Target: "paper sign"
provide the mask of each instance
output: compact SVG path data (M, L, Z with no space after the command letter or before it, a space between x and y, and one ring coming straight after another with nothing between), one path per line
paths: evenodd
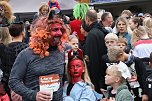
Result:
M42 76L39 77L40 91L49 91L49 92L53 91L54 92L58 90L60 86L60 79L59 74L54 74L50 75Z

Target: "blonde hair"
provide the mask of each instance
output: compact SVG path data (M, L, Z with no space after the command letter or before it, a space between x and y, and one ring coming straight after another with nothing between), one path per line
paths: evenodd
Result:
M125 52L117 46L113 46L113 47L108 48L108 53L107 53L109 60L113 62L117 62L117 60L121 53Z
M86 83L90 84L93 89L94 89L94 86L91 81L88 73L87 66L85 60L82 60L82 62L84 65L84 73L82 74L82 78ZM70 83L72 79L70 74L69 71L70 65L69 64L69 60L66 67L66 69L67 79ZM75 59L77 59L76 57ZM73 58L72 60L74 60Z
M9 31L7 27L0 27L0 43L4 43L2 44L6 45L11 42L11 37L9 33Z
M143 25L144 26L145 26L149 28L149 35L148 35L151 39L152 37L152 18L146 18L145 20L144 18Z
M48 4L44 2L42 2L41 6L39 8L39 14L38 12L39 16L42 15L42 9L45 7L49 8L48 9L48 15L50 11L50 8Z
M109 72L114 76L121 78L120 79L120 84L122 84L126 83L126 81L124 77L122 76L122 72L118 70L120 69L117 68L121 68L117 65L111 65L107 68L106 73Z
M125 23L126 25L126 32L129 32L127 33L132 34L133 33L130 27L126 18L120 16L116 21L115 25L117 34L119 32L118 29L117 24L118 26L119 21L121 21Z
M129 17L134 15L132 13L130 10L123 10L121 14L122 15L123 14L127 14Z
M108 33L105 37L104 41L105 40L109 40L107 39L112 40L118 41L118 36L116 34L112 33Z
M134 44L142 38L140 37L146 34L149 36L149 29L145 26L140 26L132 32L134 33L132 36L132 40L131 38L132 42L133 46Z
M4 15L7 19L10 24L15 18L15 16L13 16L12 8L10 4L5 0L1 1L0 2L0 6L2 6L4 10Z
M118 38L117 44L118 43L124 43L127 47L128 43L128 40L127 42L126 38Z
M77 39L79 38L75 35L69 35L69 41L70 41L75 38Z

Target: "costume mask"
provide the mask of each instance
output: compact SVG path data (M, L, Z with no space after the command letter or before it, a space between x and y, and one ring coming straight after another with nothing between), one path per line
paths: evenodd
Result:
M51 29L51 34L50 32L51 37L50 42L51 40L51 44L49 45L53 46L57 46L60 42L61 37L63 33L63 28L61 24L60 23L57 23L49 25L52 27L50 27Z
M73 59L75 60L71 60L69 64L69 72L72 78L72 80L73 80L77 81L77 82L82 80L81 76L82 76L83 71L84 73L84 65L82 61L83 60L77 59ZM72 82L73 82L74 81L72 81Z

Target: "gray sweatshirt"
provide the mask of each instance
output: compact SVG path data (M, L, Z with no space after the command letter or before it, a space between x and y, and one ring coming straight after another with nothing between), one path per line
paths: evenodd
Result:
M29 48L27 48L21 52L20 53L17 57L14 64L12 69L11 72L9 80L9 85L11 89L23 97L23 101L36 101L36 94L39 90L39 76L41 76L53 74L59 74L60 78L60 87L57 91L53 93L53 101L62 101L62 87L63 89L62 83L62 79L64 71L64 64L65 66L64 58L64 54L60 52L57 50L51 51L49 56L42 58L41 59L39 55L35 55L31 49Z

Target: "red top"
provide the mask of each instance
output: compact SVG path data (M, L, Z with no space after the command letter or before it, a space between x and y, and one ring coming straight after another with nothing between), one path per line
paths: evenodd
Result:
M51 3L49 0L48 5L51 7L49 8L57 7L60 11L60 7L58 2Z
M80 31L81 25L81 20L72 20L74 21L70 21L70 26L73 33L74 31L77 32L78 37L80 41L84 41L84 35L80 33L82 32Z

